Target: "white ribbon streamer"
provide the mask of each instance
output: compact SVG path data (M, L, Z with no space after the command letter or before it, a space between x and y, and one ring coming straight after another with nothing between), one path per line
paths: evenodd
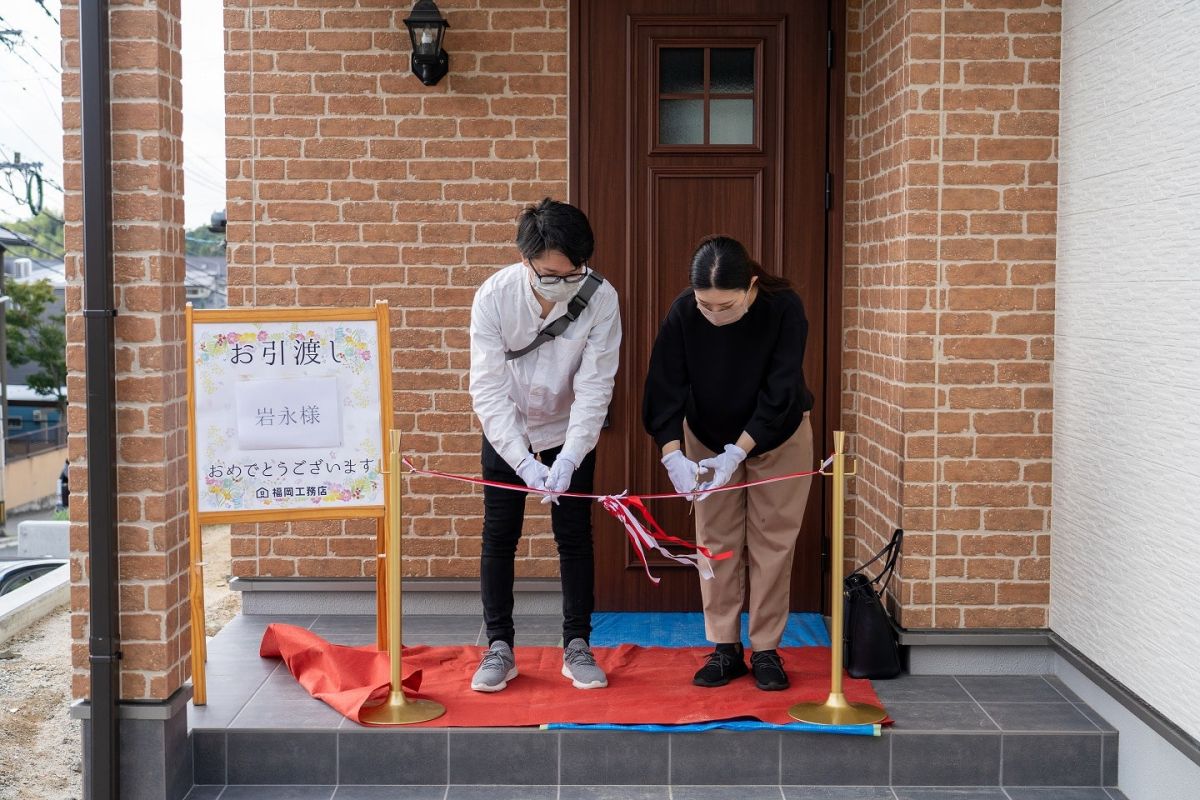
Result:
M651 574L646 556L649 549L656 551L670 560L696 568L703 580L711 580L714 576L709 560L699 553L678 555L670 552L648 531L630 508L619 500L622 495L600 497L598 502L623 525L633 546L637 550L648 577L653 583L658 584L661 579Z

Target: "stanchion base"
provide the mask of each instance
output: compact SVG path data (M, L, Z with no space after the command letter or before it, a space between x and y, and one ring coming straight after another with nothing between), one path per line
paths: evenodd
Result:
M849 725L878 723L887 718L887 713L884 709L864 703L835 702L830 700L823 703L803 703L792 706L788 712L793 719L803 722L821 725Z
M361 722L367 725L385 726L413 724L433 720L445 714L446 708L437 702L423 699L407 699L400 695L399 703L393 694L389 700L378 706L364 709L360 716Z

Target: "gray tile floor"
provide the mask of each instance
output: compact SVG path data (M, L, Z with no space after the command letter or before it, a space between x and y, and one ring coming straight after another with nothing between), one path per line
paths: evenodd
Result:
M238 616L208 643L208 706L189 708L189 721L192 728L229 729L293 728L323 730L355 726L301 688L280 661L258 657L258 645L269 622L284 622L304 627L333 642L348 645L365 645L375 642L375 622L372 616L328 616L280 617ZM896 723L894 732L991 732L1022 733L1113 732L1113 728L1053 676L907 676L875 683L876 691ZM479 616L415 616L405 619L404 638L408 644L485 644L487 639ZM552 646L561 645L560 619L556 616L530 616L516 618L517 645Z
M359 727L308 695L280 662L257 656L262 633L271 621L300 625L338 644L361 645L374 643L374 617L342 616L238 617L208 643L208 706L189 708L189 723L196 735L196 783L232 784L195 787L190 800L279 800L396 798L402 800L704 800L719 798L787 800L1124 800L1119 791L1093 787L1116 782L1116 731L1053 676L906 676L874 685L896 724L866 749L849 737L823 737L819 748L807 734L772 734L780 744L769 746L768 781L753 770L759 753L745 752L736 771L717 777L737 783L758 782L759 786L678 786L690 774L695 784L713 779L706 762L711 746L676 735L633 734L652 738L649 754L659 745L673 752L660 760L670 775L620 773L640 786L586 785L610 780L590 767L603 743L586 738L604 734L582 733L544 758L524 757L531 770L524 786L466 786L448 770L445 731L405 739L404 747L430 752L416 761L427 765L425 786L324 786L339 773L320 760L341 745L340 761L354 758L347 746L357 743ZM405 620L404 639L409 644L485 644L484 629L477 616L414 616ZM315 756L300 765L312 770L311 780L258 774L259 755L286 731L289 747L309 747ZM516 619L517 645L561 645L558 616L531 616ZM798 786L791 783L836 783L852 763L865 787ZM581 785L543 786L554 774L541 775L535 766L557 759L560 783ZM449 736L449 761L454 762L455 742L484 734L454 729ZM241 776L254 781L293 780L298 786L239 785ZM206 776L202 762L206 748L212 748L214 772ZM521 730L534 743L552 746L538 732ZM604 751L626 770L630 762L615 751ZM696 748L694 771L680 768ZM1076 783L1070 767L1086 763ZM722 748L745 742L743 734L735 741L723 740ZM931 762L945 762L946 770L929 770ZM1013 761L1023 748L1027 751L1023 761ZM906 786L937 782L939 787ZM922 769L905 774L912 764Z
M207 679L207 704L201 707L189 706L189 726L194 729L239 729L292 728L324 730L356 726L324 704L310 697L279 660L259 658L258 648L267 625L275 621L306 628L336 644L359 646L375 643L375 617L346 615L304 616L269 616L239 615L208 642ZM403 627L403 640L408 644L443 645L465 644L484 645L487 640L480 616L408 616ZM516 616L517 646L561 646L561 618L554 616Z

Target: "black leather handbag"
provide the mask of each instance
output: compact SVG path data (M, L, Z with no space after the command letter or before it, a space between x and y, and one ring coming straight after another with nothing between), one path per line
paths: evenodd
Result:
M856 678L883 679L896 677L902 670L896 630L882 602L882 597L888 586L901 550L904 530L896 529L889 543L872 558L844 579L845 620L844 635L844 664L850 676ZM865 572L866 568L882 558L885 562L878 576L871 580Z

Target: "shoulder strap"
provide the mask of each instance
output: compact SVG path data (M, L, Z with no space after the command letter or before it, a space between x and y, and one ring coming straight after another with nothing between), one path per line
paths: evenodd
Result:
M604 282L604 277L592 269L585 279L582 286L569 302L565 314L557 318L539 332L533 341L528 345L516 351L506 351L505 356L506 361L514 360L531 352L564 332L573 321L581 314L600 285Z

